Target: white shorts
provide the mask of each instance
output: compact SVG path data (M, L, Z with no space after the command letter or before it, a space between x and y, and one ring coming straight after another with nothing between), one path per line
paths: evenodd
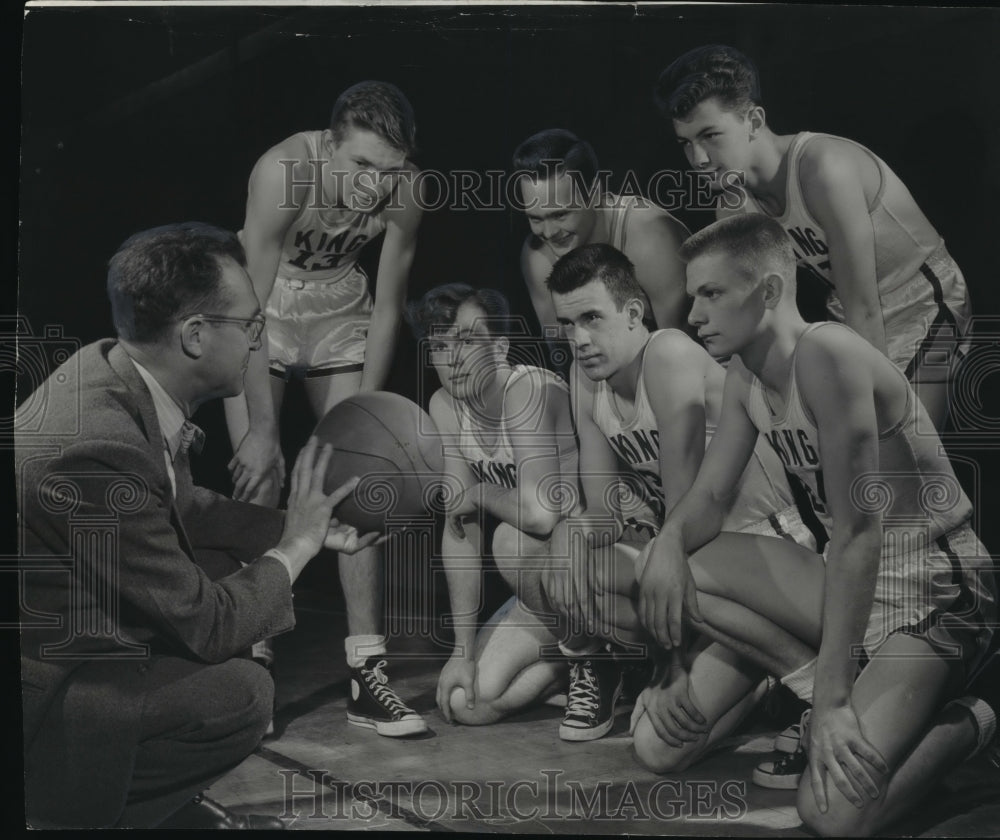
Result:
M366 274L356 265L347 276L333 282L307 281L277 277L266 307L269 364L273 372L287 377L295 374L344 368L360 370L364 360L366 340L373 306Z
M943 658L961 659L970 674L989 648L997 618L996 591L991 557L969 524L965 523L929 543L918 534L889 529L885 535L872 608L864 637L862 661L873 656L892 634L901 633L921 637Z
M787 539L814 552L816 551L815 537L802 519L798 509L794 504L783 510L739 529L736 533L752 534ZM644 572L651 546L651 539L643 547L635 559L635 576L638 581Z
M954 374L956 364L968 351L968 335L970 327L971 309L967 288L961 271L942 241L916 273L892 289L879 291L888 356L906 375L911 382L948 382ZM827 304L831 316L842 324L845 320L844 309L839 299L832 295Z

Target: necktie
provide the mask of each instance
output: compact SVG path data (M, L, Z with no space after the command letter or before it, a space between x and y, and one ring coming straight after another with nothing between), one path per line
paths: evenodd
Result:
M185 420L181 428L181 433L179 445L178 454L186 454L189 450L197 454L201 453L205 439L205 434L203 430L189 420Z

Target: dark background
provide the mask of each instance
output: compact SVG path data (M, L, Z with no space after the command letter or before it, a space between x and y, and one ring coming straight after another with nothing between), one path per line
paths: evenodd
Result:
M685 169L684 157L652 105L652 86L660 70L682 51L707 42L731 43L758 61L769 123L779 134L808 129L844 135L869 146L897 171L943 236L966 275L977 315L1000 315L996 252L1000 166L1000 15L996 9L773 6L478 8L245 8L244 7L32 9L23 20L21 167L18 261L19 309L38 336L48 324L85 343L113 333L104 286L107 259L128 235L154 225L196 218L236 230L242 223L248 173L261 152L296 131L325 128L333 100L348 85L371 78L396 82L417 111L420 167L445 171L508 169L512 150L526 137L542 128L565 127L592 142L614 185L631 169L643 186L657 169ZM516 258L528 224L512 211L443 210L424 215L410 287L411 298L442 282L461 281L502 289L536 328ZM977 526L995 553L1000 543L990 476L997 466L996 443L988 433L949 437L949 449L961 459L959 475L978 508ZM224 491L229 448L220 406L204 407L197 418L210 434L201 480ZM415 399L435 384L419 389L420 361L416 345L404 329L388 388ZM303 401L291 388L286 403L285 443L291 451L313 425ZM987 374L980 384L986 432L1000 430L996 375ZM708 212L679 212L692 231L712 221ZM378 248L369 247L362 261L374 279Z
M23 22L19 306L37 335L45 325L61 325L65 335L87 342L113 333L104 286L106 260L126 237L140 229L194 218L237 230L242 224L248 173L263 150L296 131L323 128L338 92L366 77L394 81L409 96L418 117L419 166L439 171L509 169L510 155L521 140L543 128L564 127L591 141L615 186L631 169L643 186L658 169L686 169L682 154L652 103L652 86L660 70L682 51L707 42L731 43L758 61L769 123L779 134L807 129L845 135L870 147L897 171L943 236L965 272L977 315L1000 314L994 253L1000 168L999 13L992 9L765 6L470 8L257 8L253 7L32 9ZM445 209L425 214L410 284L411 298L442 282L463 281L504 290L533 329L537 328L516 261L528 225L517 211ZM228 442L220 405L198 412L213 441L200 467L202 480L225 490ZM388 388L423 402L436 383L417 386L422 367L416 345L404 327ZM291 388L286 403L286 444L292 451L313 426L304 402ZM710 211L678 212L693 231L712 221ZM983 511L982 476L959 474ZM989 375L979 385L988 414L997 377ZM363 263L374 279L379 247L364 252ZM974 446L978 466L993 444L979 435Z

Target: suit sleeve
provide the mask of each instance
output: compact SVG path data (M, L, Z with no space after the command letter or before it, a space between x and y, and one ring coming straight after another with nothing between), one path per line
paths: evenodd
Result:
M68 517L79 520L92 517L116 521L115 563L89 562L90 568L74 568L71 574L117 593L119 624L126 635L140 642L165 642L171 647L184 649L194 658L211 663L226 661L259 640L294 627L291 586L286 568L275 558L263 557L214 582L190 557L181 542L189 524L178 519L169 482L159 479L165 473L148 448L121 440L90 440L69 446L58 458L38 467L45 472L30 483L38 488L36 499L25 505L26 529L43 544L46 553L69 555ZM221 497L213 499L199 492L191 525L201 531L214 526L217 544L225 541L226 534L249 524L250 506L224 506ZM44 477L55 478L66 475L78 498L71 514L53 497L55 485ZM117 496L109 490L117 481L139 488L137 492ZM242 549L255 540L260 551L267 550L258 531L243 540ZM266 530L273 530L277 521L273 514L258 515ZM83 609L100 609L100 605L84 604ZM82 585L71 578L69 586Z

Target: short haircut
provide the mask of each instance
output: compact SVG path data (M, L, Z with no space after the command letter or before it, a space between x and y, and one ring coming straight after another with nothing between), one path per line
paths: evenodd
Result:
M339 146L348 128L353 128L371 131L393 148L412 158L416 151L416 128L414 112L410 103L400 89L391 83L370 80L360 82L345 90L338 98L333 106L329 126L335 141Z
M661 113L668 119L685 119L701 102L715 97L722 108L744 114L750 107L761 104L760 86L757 68L751 60L734 48L723 45L708 45L693 49L676 59L660 75L654 90L654 98Z
M629 300L637 298L647 306L647 296L637 281L634 266L625 254L608 244L598 243L576 248L561 257L555 264L546 282L549 289L553 294L565 294L580 288L597 279L604 284L618 310L622 310Z
M185 315L203 312L216 314L230 305L230 296L222 285L223 262L227 257L245 268L245 251L234 233L201 222L186 222L158 227L135 234L125 241L109 261L107 288L116 332L120 338L137 342L156 342L163 338L172 323Z
M515 171L527 171L540 178L549 178L553 173L560 174L578 172L582 181L581 186L589 188L597 178L598 162L596 154L592 146L566 129L547 129L533 135L521 143L515 151L513 157L513 166ZM554 170L550 162L556 161Z
M684 242L679 251L680 257L686 264L698 257L713 252L722 251L742 264L750 276L757 277L764 271L776 270L787 280L794 283L796 275L796 262L790 238L780 223L768 216L757 213L735 215L722 219L695 233Z
M510 330L510 306L508 300L501 292L486 288L477 288L461 283L452 283L436 287L427 292L420 300L408 303L405 316L407 322L418 340L432 336L436 329L451 327L454 323L458 309L465 302L472 301L482 309L486 316L484 323L490 334L496 336L507 335Z

